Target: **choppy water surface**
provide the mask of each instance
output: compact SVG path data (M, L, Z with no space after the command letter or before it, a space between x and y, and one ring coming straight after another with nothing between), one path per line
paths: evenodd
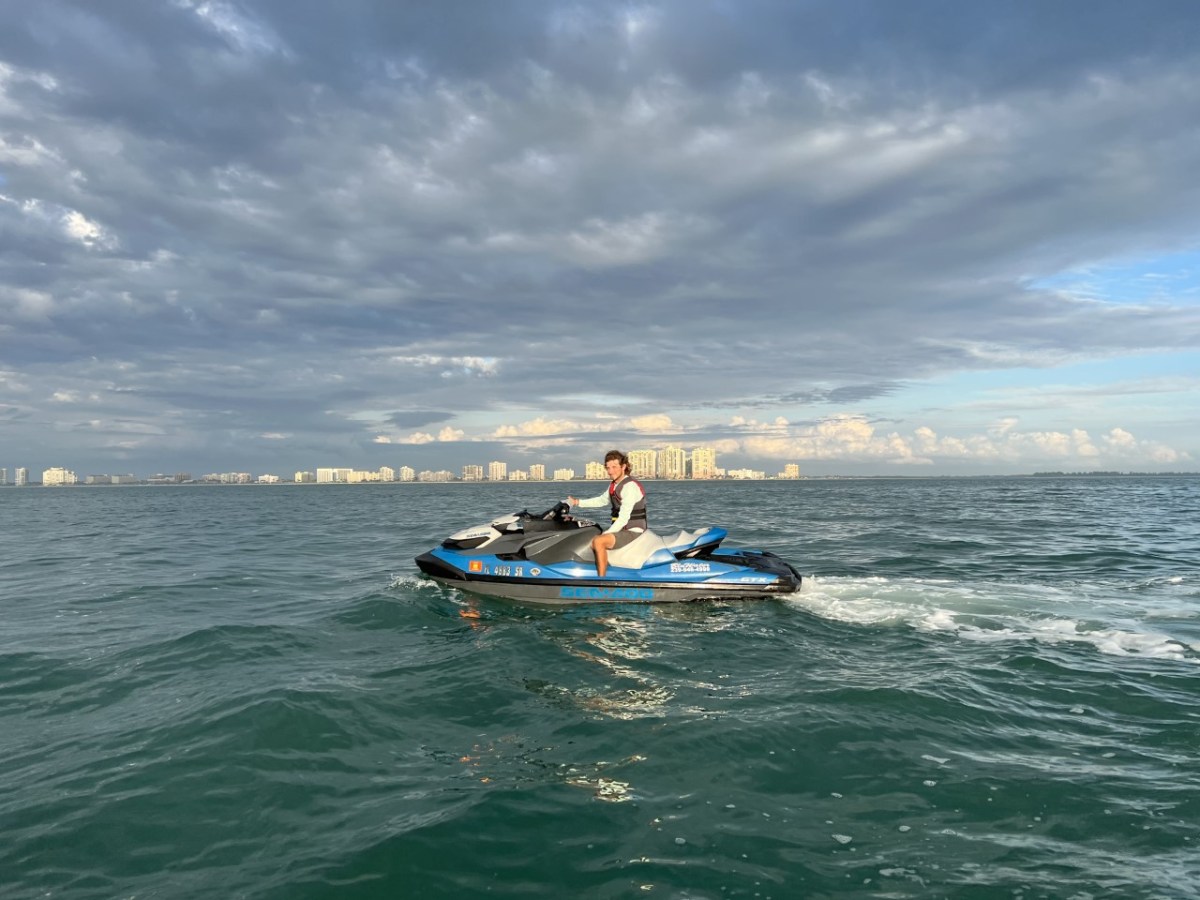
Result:
M561 489L550 484L0 489L0 628L0 897L19 898L761 897L1200 898L1200 478L929 479L649 485L652 522L659 530L726 524L732 545L771 548L807 575L801 592L781 600L646 607L602 604L550 611L464 595L418 578L412 558L455 529L525 507L545 508Z

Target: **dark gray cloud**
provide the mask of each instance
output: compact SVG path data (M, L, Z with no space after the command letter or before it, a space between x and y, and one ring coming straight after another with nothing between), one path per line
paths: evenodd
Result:
M390 413L386 419L389 424L398 429L410 429L421 428L451 420L455 414L447 411L423 410L407 410Z
M575 453L595 442L733 438L778 413L797 426L829 411L885 419L900 396L925 380L1143 353L1196 352L1200 329L1194 299L1143 305L1081 300L1031 286L1039 278L1098 261L1194 249L1197 231L1200 8L1189 2L1128 3L727 2L452 4L241 2L0 2L0 393L6 464L39 467L48 453L79 468L310 468L320 464L474 460L483 450ZM657 432L626 424L650 415L672 420ZM778 450L728 444L730 459Z

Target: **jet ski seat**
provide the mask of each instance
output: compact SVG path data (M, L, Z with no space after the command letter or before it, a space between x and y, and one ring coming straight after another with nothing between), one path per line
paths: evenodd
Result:
M673 562L716 547L727 533L723 528L708 527L692 532L683 530L667 538L648 529L626 546L609 551L608 558L610 566L633 569ZM590 560L594 555L589 547L585 552Z

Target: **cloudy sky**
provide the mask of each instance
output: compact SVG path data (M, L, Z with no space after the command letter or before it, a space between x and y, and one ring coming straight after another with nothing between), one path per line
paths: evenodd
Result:
M811 474L956 474L1095 470L1200 470L1200 3L1189 0L1058 0L1049 3L831 0L620 2L313 0L0 0L0 467L69 467L78 473L291 472L320 466L450 468L495 460L581 467L609 447L715 446L721 465L777 471L792 461Z

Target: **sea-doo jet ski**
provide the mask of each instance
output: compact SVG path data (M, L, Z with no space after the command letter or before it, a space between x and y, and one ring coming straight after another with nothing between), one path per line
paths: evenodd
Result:
M567 503L559 503L542 513L519 512L454 533L437 547L415 558L421 571L438 582L472 593L530 602L559 605L601 602L674 602L707 599L742 599L759 598L798 591L802 580L799 572L783 559L768 551L747 549L729 550L718 548L728 532L715 526L665 537L648 530L623 547L608 551L609 568L604 578L598 577L590 541L604 530L593 521L571 516Z

